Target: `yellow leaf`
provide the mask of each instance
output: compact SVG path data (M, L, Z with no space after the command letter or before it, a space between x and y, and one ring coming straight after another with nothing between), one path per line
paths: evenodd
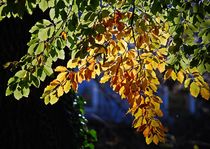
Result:
M55 72L64 72L68 69L66 67L62 66L57 66L55 70Z
M95 73L99 76L101 72L100 67L99 63L98 65L97 63L94 68Z
M65 79L68 72L62 72L57 76L57 80L61 82Z
M159 109L156 109L155 111L158 117L162 117L163 116L163 112Z
M191 79L192 78L187 78L189 79L186 79L184 83L184 87L187 88L189 86Z
M110 76L108 75L103 74L105 75L100 79L100 83L106 83L110 78Z
M64 86L64 92L67 93L68 93L71 87L71 84L69 80L67 80Z
M149 85L151 89L155 92L157 91L157 86L155 84L151 83Z
M208 90L205 88L201 88L201 89L200 93L203 98L207 100L210 98L210 94L209 90Z
M159 125L158 121L156 120L152 120L151 125L151 126L156 127L160 126Z
M157 53L160 57L162 55L167 55L168 53L167 54L167 49L165 48L160 48Z
M153 138L151 135L150 137L146 137L146 143L149 144L152 142Z
M50 97L50 103L51 105L55 104L58 100L58 96L57 98L54 94L51 94Z
M79 58L77 58L69 60L67 64L67 68L76 68L78 65L79 63L80 65L81 61Z
M119 95L120 94L122 98L125 98L124 91L125 93L125 88L126 87L122 86L119 91Z
M150 65L152 64L145 64L145 68L148 70L153 70L152 66Z
M171 74L171 78L175 81L177 77L175 72L172 70Z
M143 117L139 117L137 121L134 125L134 128L137 128L141 126L142 124Z
M190 86L190 92L192 96L197 97L200 91L200 89L198 85L194 82L192 82Z
M45 96L44 101L44 102L46 105L49 104L50 100L50 96L48 95L49 96Z
M184 77L184 75L182 71L179 71L177 74L177 80L181 83L183 83Z
M157 145L159 141L159 140L157 135L154 135L153 140L153 142Z
M164 25L164 30L167 31L169 30L169 23L167 21Z
M162 64L158 64L158 69L160 72L161 73L165 71L165 63L160 63Z
M59 86L57 90L57 96L60 97L64 94L64 91L62 86Z

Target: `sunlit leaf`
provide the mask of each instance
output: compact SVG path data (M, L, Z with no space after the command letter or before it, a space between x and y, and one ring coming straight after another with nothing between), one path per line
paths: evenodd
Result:
M63 66L57 66L55 70L55 72L63 72L67 71L67 68Z
M192 96L197 97L200 91L200 89L198 85L194 82L193 81L190 85L190 92Z
M68 93L71 87L71 84L69 80L67 80L64 86L64 92L67 93Z
M153 142L157 145L159 141L159 140L157 135L154 135L153 140Z
M106 83L110 78L110 76L109 75L105 75L100 79L100 83Z
M48 102L52 105L55 104L58 100L59 98L55 96L57 95L51 94L50 96L50 101Z
M201 88L200 93L203 98L207 100L210 98L210 91L205 88Z
M191 79L192 78L187 78L189 79L186 79L184 83L184 87L187 88L189 86Z
M181 83L183 83L184 79L184 75L182 71L179 71L177 74L177 80Z

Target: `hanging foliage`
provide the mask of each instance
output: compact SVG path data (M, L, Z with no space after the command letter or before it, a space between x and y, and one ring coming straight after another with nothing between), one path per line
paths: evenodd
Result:
M195 1L191 0L185 1L165 0L167 1L152 0L148 1L132 0L120 0L116 1L110 0L56 0L58 1L50 0L47 1L39 0L11 3L3 0L0 4L0 20L5 17L16 16L21 17L25 12L32 14L34 9L38 6L43 12L49 10L49 19L44 19L36 23L29 32L31 33L31 39L28 43L28 53L24 56L15 64L21 67L8 82L8 87L5 95L14 94L14 97L18 100L23 97L28 97L30 90L30 86L40 87L40 82L45 80L46 76L51 76L54 72L58 73L57 77L46 87L42 96L45 104L55 104L63 94L67 93L71 90L77 92L78 84L99 77L101 83L109 82L112 89L120 95L123 100L126 99L129 103L130 107L128 113L132 114L134 118L133 125L136 130L143 133L146 139L146 144L164 142L166 130L158 118L163 116L160 106L162 99L156 94L161 81L158 77L161 73L164 80L171 79L180 83L186 88L188 88L192 96L196 97L200 96L208 101L210 94L210 88L202 74L210 72L210 67L209 60L210 56L209 43L210 36L209 29L210 24L209 5L210 1ZM71 55L66 66L57 66L53 71L52 64L59 59L65 59L65 55Z

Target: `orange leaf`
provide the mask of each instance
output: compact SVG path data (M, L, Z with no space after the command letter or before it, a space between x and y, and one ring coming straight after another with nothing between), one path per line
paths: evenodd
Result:
M159 140L157 135L154 135L153 140L153 142L157 145L159 141Z
M150 130L149 126L147 127L146 128L143 132L144 137L147 137L149 134Z
M164 80L166 80L170 78L172 71L172 69L168 69L165 73L164 78Z
M201 89L200 93L203 98L207 100L210 98L210 94L209 90L208 90L205 88L201 88Z

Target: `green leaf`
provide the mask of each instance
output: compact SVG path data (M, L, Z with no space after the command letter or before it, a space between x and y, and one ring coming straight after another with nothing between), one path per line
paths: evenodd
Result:
M33 75L31 75L30 78L32 83L35 87L39 88L40 84L40 80L36 77Z
M55 0L48 0L48 7L54 7L55 5Z
M28 49L28 53L32 55L34 52L37 46L37 43L30 45L30 47Z
M200 73L202 74L206 71L203 63L202 63L197 67L199 72Z
M78 7L76 3L72 6L72 11L76 14L78 14Z
M23 97L23 96L20 90L16 89L14 92L14 97L18 100Z
M6 96L8 96L12 94L13 92L14 91L9 88L11 87L7 87L6 92Z
M53 21L55 17L55 8L51 8L49 14L51 20Z
M95 141L97 141L97 134L95 130L91 129L90 131L89 129L89 133L94 140Z
M48 75L49 76L53 74L53 69L50 67L46 65L44 65L44 70L47 76Z
M16 72L15 76L20 78L24 78L26 75L27 71L25 70L21 70L17 72Z
M43 42L39 43L39 44L35 52L36 56L37 55L43 52L44 50L44 42Z
M64 60L65 58L65 54L64 50L58 50L58 58Z
M23 95L24 97L28 97L30 92L30 89L29 88L25 88L24 86L23 91Z
M52 27L49 27L48 32L47 31L48 38L51 38L53 35L55 30L54 26L50 26Z
M109 16L110 12L107 10L103 10L102 13L102 18L104 18L108 16Z
M48 7L48 3L47 0L41 0L39 4L39 8L44 12Z
M44 41L48 39L48 32L49 28L43 28L45 29L40 29L38 33L38 38L42 41Z
M208 63L206 63L205 66L207 71L210 72L210 64Z

